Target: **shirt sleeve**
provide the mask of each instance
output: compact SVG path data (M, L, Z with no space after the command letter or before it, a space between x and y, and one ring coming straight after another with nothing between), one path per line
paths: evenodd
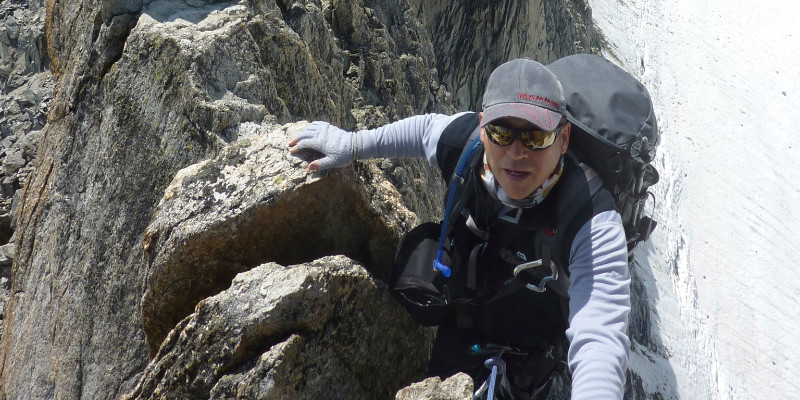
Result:
M595 216L583 226L574 239L570 256L570 304L568 337L571 342L568 354L568 362L572 377L572 399L622 399L629 354L629 340L626 332L630 307L630 274L628 268L626 239L620 216L616 211L606 211Z
M428 114L410 117L375 129L358 131L357 134L361 142L361 150L357 156L362 159L387 157L392 158L426 158L432 166L437 166L436 157L436 150L439 139L443 131L453 120L467 112L463 112L451 116L439 114Z

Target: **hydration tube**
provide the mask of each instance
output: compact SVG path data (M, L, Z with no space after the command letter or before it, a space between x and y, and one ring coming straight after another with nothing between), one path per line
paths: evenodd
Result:
M450 182L448 189L448 196L445 209L444 218L440 235L436 257L433 262L433 266L434 270L441 272L445 278L449 278L452 273L452 268L442 262L442 257L444 249L444 242L446 238L448 227L452 219L451 215L457 189L459 185L463 185L465 181L465 176L464 171L467 164L467 161L478 147L480 143L480 138L478 135L470 145L467 152L460 158L456 167L456 171ZM467 171L469 174L471 171Z

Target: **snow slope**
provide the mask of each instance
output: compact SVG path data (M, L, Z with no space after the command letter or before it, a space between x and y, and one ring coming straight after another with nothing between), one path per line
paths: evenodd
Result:
M800 124L800 22L796 20L800 4L793 0L752 2L743 0L589 0L595 21L608 41L607 55L641 79L653 96L663 137L657 162L663 178L656 188L656 219L661 223L650 242L637 251L637 273L650 279L646 284L652 310L651 325L659 346L636 346L630 365L642 378L646 391L663 393L666 398L697 399L800 399L800 254L800 137L795 131Z

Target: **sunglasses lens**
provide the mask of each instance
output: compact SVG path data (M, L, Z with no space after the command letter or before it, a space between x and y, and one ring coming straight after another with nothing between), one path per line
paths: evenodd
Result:
M526 147L533 150L538 149L543 149L548 147L552 145L556 138L556 131L543 131L537 130L535 131L529 131L522 133L521 138L522 144Z
M490 124L487 124L485 128L490 140L494 143L501 146L506 146L511 144L513 140L514 136L513 131L507 128Z

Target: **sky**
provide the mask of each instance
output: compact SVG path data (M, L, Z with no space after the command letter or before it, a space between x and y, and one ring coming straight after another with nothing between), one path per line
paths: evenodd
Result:
M631 367L642 376L647 390L663 392L669 398L698 399L735 399L800 398L800 337L800 254L800 135L795 131L800 124L800 24L797 20L800 3L789 1L708 0L703 2L680 0L589 0L596 23L608 41L606 55L639 78L653 97L662 138L656 163L662 179L653 189L657 202L649 205L660 224L650 242L637 249L637 272L645 278L652 310L651 327L663 345L662 352L639 348L632 356Z

